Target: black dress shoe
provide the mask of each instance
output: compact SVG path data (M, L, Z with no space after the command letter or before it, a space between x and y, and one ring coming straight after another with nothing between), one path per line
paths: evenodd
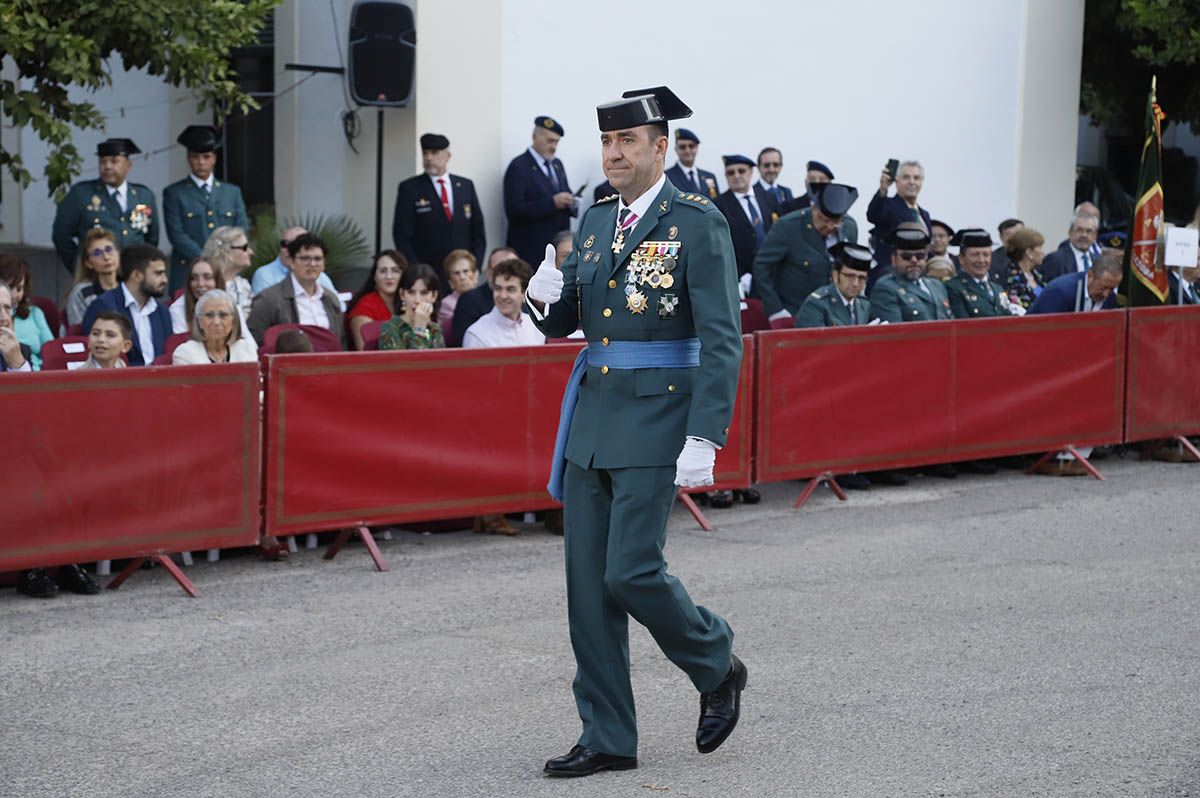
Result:
M847 490L869 490L871 482L865 475L855 473L836 476L835 478L838 485Z
M731 491L715 491L709 494L709 505L715 509L727 509L733 506L733 496Z
M638 764L636 757L624 757L606 754L576 744L566 755L548 760L545 765L544 772L547 776L562 777L578 777L590 775L603 770L631 770L637 768Z
M908 477L897 471L888 470L882 471L870 472L867 476L872 483L884 484L894 486L903 486L908 484Z
M749 505L758 504L761 500L761 496L760 492L752 488L733 490L733 496L736 501L740 501L745 504Z
M27 596L37 598L49 598L57 595L60 590L52 579L46 574L45 570L40 568L25 571L21 574L17 588L20 593Z
M967 473L985 475L990 475L998 473L998 467L993 461L987 460L962 461L956 465L961 472Z
M58 575L58 585L74 594L93 595L100 593L100 585L79 566L74 564L60 567Z
M949 463L941 463L922 467L921 472L928 476L933 476L946 479L956 479L958 472L954 465Z
M730 672L723 682L712 692L701 694L701 712L696 734L696 746L701 753L709 753L716 750L728 737L736 727L740 714L740 696L747 683L747 669L738 657L734 654Z

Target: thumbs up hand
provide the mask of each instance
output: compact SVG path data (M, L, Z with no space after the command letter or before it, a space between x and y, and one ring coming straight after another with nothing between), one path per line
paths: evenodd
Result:
M557 269L555 247L551 244L547 244L544 259L530 281L526 292L528 299L548 305L556 302L561 298L564 282L562 272Z

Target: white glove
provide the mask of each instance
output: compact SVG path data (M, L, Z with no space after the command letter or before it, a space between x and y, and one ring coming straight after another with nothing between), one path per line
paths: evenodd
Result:
M677 470L675 484L681 487L700 487L712 485L714 481L713 472L717 446L706 439L688 436L682 450L677 459Z
M555 247L551 244L547 244L544 259L535 273L530 280L527 290L527 298L548 305L557 302L561 297L564 284L564 279L562 273L555 265L556 257Z
M773 321L777 319L787 318L791 318L792 314L790 314L786 309L782 309L768 317L768 321Z
M879 318L875 318L868 322L868 326L880 325L884 325L888 324L888 321Z
M740 293L740 298L744 299L749 295L752 283L752 274L748 272L742 275L738 280Z

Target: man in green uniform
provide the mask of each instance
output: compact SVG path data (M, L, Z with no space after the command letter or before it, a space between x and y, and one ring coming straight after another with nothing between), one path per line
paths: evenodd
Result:
M879 280L870 293L872 319L880 319L891 323L917 321L944 320L951 318L949 301L942 281L922 276L928 256L927 248L930 242L929 234L919 222L903 222L884 239L890 248L893 271Z
M788 213L772 225L754 260L752 294L762 299L764 312L770 320L795 315L806 298L816 289L829 283L832 264L829 249L838 242L857 242L857 222L845 215L859 195L854 187L838 183L825 183L816 191L812 206Z
M850 242L840 242L830 249L830 253L834 258L832 282L815 290L804 302L796 315L796 327L822 327L849 326L867 324L870 317L870 301L861 295L866 284L872 264L872 252L867 248Z
M944 283L948 296L952 313L955 318L966 318L1012 316L1003 287L989 277L992 255L992 240L985 230L974 228L959 230L952 242L959 247L959 255L962 271Z
M702 754L721 746L738 721L747 668L732 653L733 632L722 617L694 603L680 582L666 571L663 550L667 523L679 487L712 485L715 451L725 443L736 394L741 347L735 261L726 220L707 196L677 190L665 177L662 164L669 146L667 120L686 118L692 113L667 87L626 92L624 100L597 107L604 173L619 194L604 198L585 213L561 272L556 269L551 246L526 292L534 319L547 337L564 337L581 326L589 343L577 362L564 401L549 492L564 502L568 615L577 668L574 691L584 731L570 752L545 763L548 776L584 776L601 770L636 768L637 732L628 658L628 616L647 627L664 653L687 674L702 696L696 743Z
M189 175L166 187L163 192L164 227L172 248L170 272L170 285L179 288L186 279L186 265L199 256L212 230L222 226L237 226L248 232L247 214L240 188L215 178L216 150L220 140L217 131L213 126L191 125L177 137L177 142L186 148Z
M153 193L147 186L125 180L132 166L129 156L142 152L131 139L115 138L100 142L97 148L99 160L99 179L75 183L58 206L52 228L52 239L61 262L73 275L79 244L89 229L97 227L106 229L113 233L120 249L138 243L158 244L159 236L158 211Z

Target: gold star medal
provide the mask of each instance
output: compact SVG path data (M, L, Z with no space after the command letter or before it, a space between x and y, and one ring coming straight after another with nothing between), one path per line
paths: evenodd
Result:
M619 255L623 247L624 241L624 232L623 230L618 233L616 238L613 243L611 248L614 254L615 255Z
M632 314L639 315L645 312L647 305L647 297L641 292L636 290L627 296L627 308Z

